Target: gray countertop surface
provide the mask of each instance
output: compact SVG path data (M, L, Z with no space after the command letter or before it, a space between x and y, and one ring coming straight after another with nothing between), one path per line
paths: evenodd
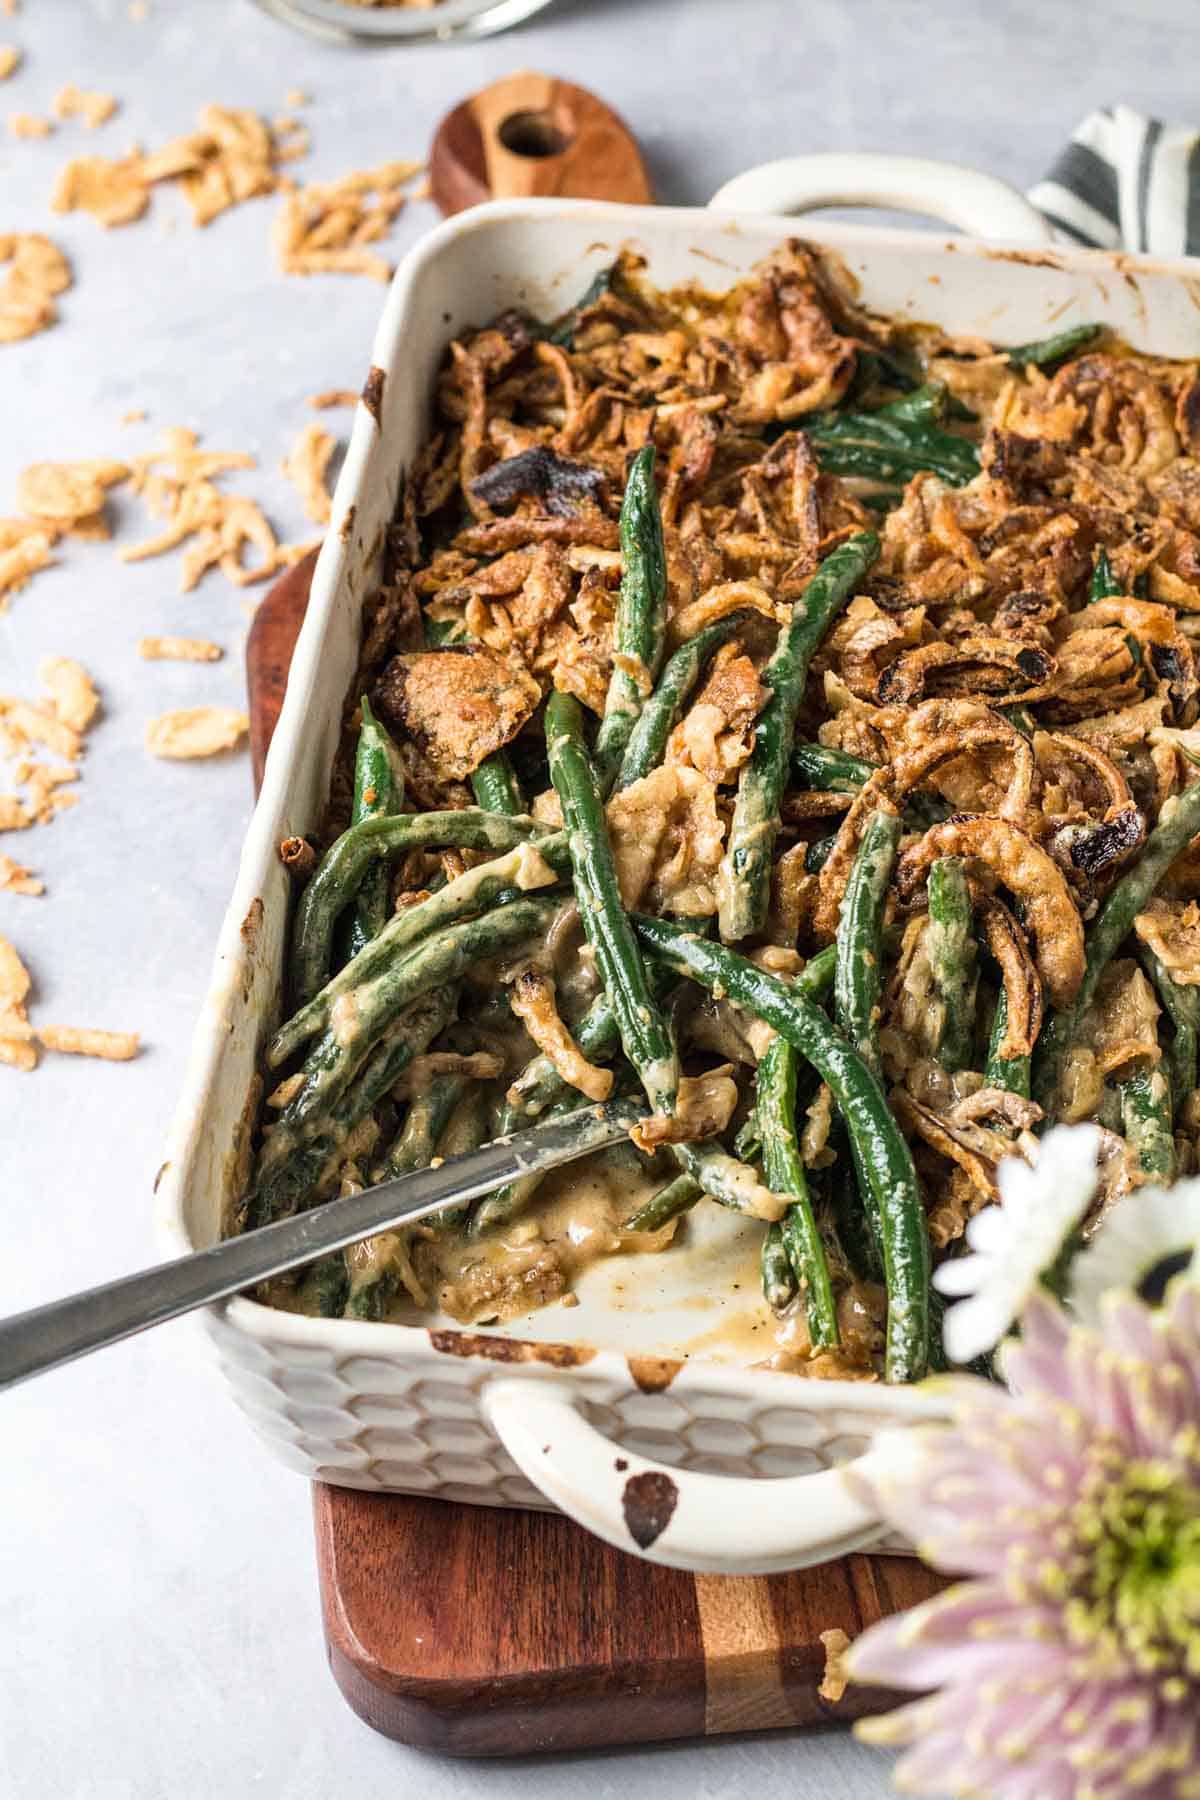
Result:
M47 229L69 251L77 276L57 329L0 352L0 516L12 510L16 474L36 458L123 456L149 447L163 425L194 425L209 446L254 451L261 467L241 480L289 540L311 534L279 466L317 388L359 385L383 291L368 280L281 278L267 241L277 199L245 205L198 234L177 194L160 194L141 223L107 234L86 216L47 213L55 172L68 155L155 145L184 131L208 101L282 112L289 88L309 89L314 177L423 153L434 123L456 100L510 69L530 65L588 83L615 104L642 138L660 200L698 204L740 168L796 150L866 148L945 156L1030 184L1084 111L1117 99L1180 120L1194 107L1200 14L1182 1L1094 0L1083 30L1077 8L903 0L567 0L512 34L474 45L360 53L318 45L268 20L243 0L153 0L137 22L123 0L26 0L0 37L25 49L25 66L0 89L0 111L44 111L64 81L117 94L121 116L95 134L64 124L46 141L0 140L0 230ZM5 1396L0 1548L0 1791L26 1800L181 1800L397 1796L604 1797L658 1790L665 1796L870 1796L886 1792L887 1765L843 1734L775 1735L618 1753L475 1765L424 1756L377 1738L339 1699L322 1657L307 1494L257 1447L187 1327L178 1325ZM146 1049L127 1067L52 1056L31 1076L0 1068L0 1309L14 1311L152 1259L151 1188L251 802L245 754L202 764L151 763L140 747L145 719L170 707L241 699L241 646L253 599L215 575L181 597L176 557L124 566L109 545L68 542L60 563L0 612L0 692L32 694L40 655L76 654L98 679L105 712L90 741L80 805L53 825L0 843L41 872L49 890L41 900L0 893L0 925L35 973L37 1019L141 1031ZM142 664L134 643L145 632L204 634L227 646L218 665ZM430 226L431 209L413 205L393 234L401 249ZM118 543L143 531L141 508L117 502Z

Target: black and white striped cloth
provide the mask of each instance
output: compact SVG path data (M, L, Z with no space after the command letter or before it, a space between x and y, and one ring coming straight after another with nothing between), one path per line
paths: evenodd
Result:
M1106 249L1122 248L1165 256L1200 255L1200 130L1147 117L1126 106L1095 111L1081 123L1047 175L1027 195L1064 242Z

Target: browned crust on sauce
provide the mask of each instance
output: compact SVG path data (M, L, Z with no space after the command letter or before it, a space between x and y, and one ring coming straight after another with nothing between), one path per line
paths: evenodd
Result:
M626 1359L630 1375L638 1388L644 1393L654 1393L666 1391L684 1365L682 1360L662 1357L644 1356L631 1356Z

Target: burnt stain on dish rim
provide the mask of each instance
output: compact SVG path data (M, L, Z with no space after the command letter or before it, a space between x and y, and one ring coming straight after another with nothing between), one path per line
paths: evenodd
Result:
M626 1526L635 1543L644 1551L656 1542L669 1523L678 1503L678 1488L672 1477L663 1471L647 1470L630 1478L625 1482L622 1494L622 1508Z
M597 1352L590 1346L542 1342L441 1329L429 1329L427 1334L433 1349L442 1354L464 1358L477 1356L488 1360L506 1363L541 1362L557 1368L577 1367L591 1361Z
M362 393L362 402L374 419L377 426L381 428L381 420L383 397L387 371L376 365L371 365Z

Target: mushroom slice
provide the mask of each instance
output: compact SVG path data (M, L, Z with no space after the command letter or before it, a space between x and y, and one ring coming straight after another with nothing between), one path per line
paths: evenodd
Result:
M957 817L931 828L918 843L902 855L895 878L901 898L913 895L935 860L952 854L973 857L992 869L997 881L1020 901L1035 944L1035 961L1047 992L1056 1007L1068 1007L1076 996L1084 973L1084 936L1082 923L1063 874L1051 857L1023 830L1005 820L989 816Z
M1026 936L1008 907L995 895L978 891L973 896L974 906L990 952L1001 970L1006 1000L1006 1030L998 1050L1002 1058L1009 1059L1030 1054L1038 1037L1043 1017L1042 985L1030 953Z

